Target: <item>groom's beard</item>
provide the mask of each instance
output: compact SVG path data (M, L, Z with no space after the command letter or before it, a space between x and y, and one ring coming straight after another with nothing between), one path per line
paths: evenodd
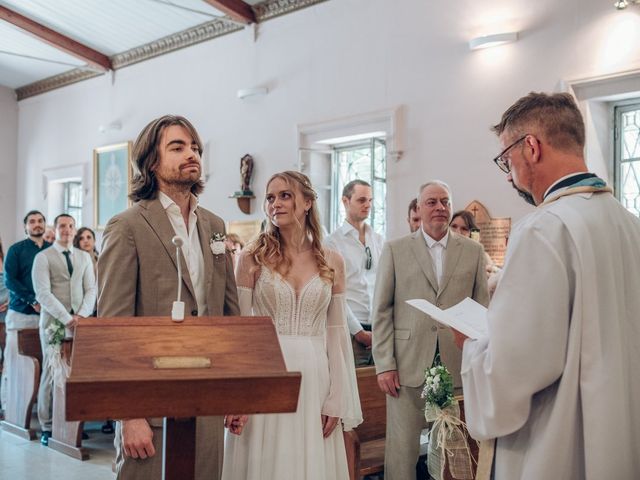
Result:
M512 183L512 187L516 190L521 198L527 203L531 205L536 206L535 200L531 194L519 188L514 184L516 183L510 182Z

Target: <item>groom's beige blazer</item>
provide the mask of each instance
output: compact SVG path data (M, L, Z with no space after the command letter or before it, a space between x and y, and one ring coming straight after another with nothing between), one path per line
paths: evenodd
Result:
M411 299L425 299L442 309L450 308L468 296L486 306L489 300L485 268L484 251L482 245L468 238L450 232L445 252L441 285L437 281L431 256L420 228L413 234L385 243L378 267L373 306L373 353L377 374L397 369L401 386L418 387L424 383L424 371L432 365L438 340L441 359L453 375L455 387L461 387L461 351L454 345L452 331L405 302Z
M176 247L170 242L175 234L169 219L159 199L142 200L109 221L103 236L103 249L98 260L98 317L133 316L170 316L173 302L177 296L177 276ZM231 255L228 251L223 255L213 255L209 244L214 234L225 235L224 220L199 206L196 210L198 232L204 260L204 279L206 290L207 312L208 316L239 315L239 308ZM222 420L218 417L198 418L196 452L196 479L214 479L220 477L224 442ZM149 459L124 462L122 454L120 432L116 430L116 445L118 452L118 479L153 479L161 477L162 453L162 419L147 419L154 430L154 442L158 447L155 456ZM185 304L185 316L198 314L195 294L184 257L180 256L182 275L182 300Z

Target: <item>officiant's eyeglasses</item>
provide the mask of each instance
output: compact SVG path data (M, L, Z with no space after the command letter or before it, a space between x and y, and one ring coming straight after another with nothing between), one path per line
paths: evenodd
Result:
M369 246L365 246L366 259L365 268L368 270L370 270L372 266L372 256L371 251Z
M508 159L506 155L512 148L524 140L529 134L526 134L520 138L507 147L497 156L493 160L496 164L503 172L508 174L511 169Z

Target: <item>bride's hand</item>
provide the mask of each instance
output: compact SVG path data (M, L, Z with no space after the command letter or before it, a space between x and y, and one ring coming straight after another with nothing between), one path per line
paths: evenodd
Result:
M237 435L241 434L245 426L248 421L248 415L235 415L229 414L224 417L224 426L229 429L229 432Z
M321 415L322 426L323 430L323 437L325 438L329 437L337 425L339 420L339 417L332 417L325 415Z

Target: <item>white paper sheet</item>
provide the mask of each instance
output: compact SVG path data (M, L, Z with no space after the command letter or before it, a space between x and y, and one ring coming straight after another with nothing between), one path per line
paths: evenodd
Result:
M430 316L435 320L445 325L453 328L459 331L471 339L475 339L489 335L486 317L487 308L483 306L472 299L468 297L462 301L446 310L442 310L426 300L422 299L416 299L408 300L405 302Z

